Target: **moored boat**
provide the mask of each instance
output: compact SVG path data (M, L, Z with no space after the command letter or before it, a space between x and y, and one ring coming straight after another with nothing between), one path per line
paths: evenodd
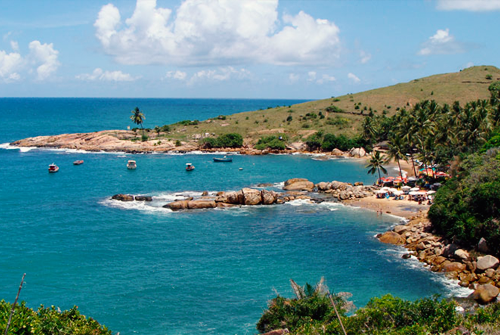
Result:
M225 156L221 158L214 157L213 160L215 162L232 162L232 157L229 157Z
M129 160L127 164L127 168L132 170L135 169L136 169L137 165L136 166L136 161L134 160Z
M50 164L48 169L49 173L55 173L59 171L59 167L53 163L51 164Z
M73 165L80 165L84 163L84 161L82 160L77 160L73 162Z
M186 171L191 171L195 169L195 167L191 164L193 163L186 163Z

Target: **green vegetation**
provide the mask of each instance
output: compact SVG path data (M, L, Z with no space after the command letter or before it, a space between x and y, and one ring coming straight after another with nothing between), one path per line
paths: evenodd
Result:
M285 150L286 148L286 143L285 143L287 139L286 135L282 134L284 135L272 136L262 137L260 138L255 146L256 149L261 150L268 149L266 148L277 150Z
M279 296L271 300L257 324L258 331L262 333L278 329L288 329L291 334L344 334L344 328L346 334L370 334L374 335L391 334L441 334L447 332L447 334L463 334L455 331L459 328L468 333L472 331L476 334L488 334L500 330L500 303L493 304L465 316L456 312L457 303L452 300L440 299L436 296L431 298L424 298L412 302L388 295L378 298L372 298L365 307L356 310L354 315L348 316L349 309L353 307L345 298L348 294L331 295L321 281L315 288L308 284L301 288L291 281L297 298L290 299Z
M69 310L61 312L53 306L45 308L42 304L36 311L27 307L25 302L21 302L21 304L17 304L9 328L9 334L29 335L34 334L83 335L111 335L112 332L92 318L87 318L81 314L76 306ZM1 300L0 303L0 328L3 334L7 326L8 319L12 308L11 304Z
M189 126L194 125L198 125L199 123L199 121L197 120L182 120L184 121L180 121L176 123L176 125Z
M500 148L495 148L481 154L474 154L467 157L457 168L456 177L449 181L437 192L434 203L428 214L435 228L444 236L454 240L461 245L472 248L477 245L482 236L486 239L491 252L496 255L500 255Z
M228 134L224 134L216 138L206 138L201 141L202 146L207 149L214 148L238 148L243 146L243 138L240 134L234 133L230 133Z
M380 151L376 151L371 155L370 160L366 167L367 168L369 168L368 173L369 174L374 174L378 172L379 179L381 178L381 174L380 171L382 171L386 175L387 171L383 165L387 162L386 158L385 156L380 154Z
M329 133L325 134L321 131L319 131L312 135L307 138L305 143L311 151L318 150L330 151L336 148L343 151L346 151L354 147L367 147L370 145L362 137L358 136L350 138L344 135L338 135L338 136Z

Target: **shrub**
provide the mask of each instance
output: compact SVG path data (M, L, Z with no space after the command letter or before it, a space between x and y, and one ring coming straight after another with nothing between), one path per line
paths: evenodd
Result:
M240 134L236 133L228 133L230 134L225 134L218 137L218 144L222 147L231 148L235 148L242 147L243 145L243 138Z
M493 75L489 74L485 76L485 79L490 80L492 80L492 76Z
M180 121L175 124L177 124L185 126L196 125L200 124L198 120L192 120L194 121L188 120L182 120L184 121Z
M171 130L170 126L168 125L164 125L161 127L161 131L164 132L170 132Z
M42 305L36 311L27 307L25 302L22 302L16 306L9 329L9 334L48 334L71 335L75 334L80 335L88 334L101 335L112 335L111 331L91 318L87 318L81 314L76 306L69 310L60 312L53 306L46 308ZM0 328L3 333L6 328L12 305L2 300L0 302Z
M329 106L324 109L328 112L339 113L343 113L344 111L340 108L336 106Z
M175 145L177 147L182 145L181 141L180 140L176 140Z
M143 134L141 137L141 141L144 142L148 140L149 139L147 135Z
M283 134L284 135L278 136L273 136L261 137L258 141L255 147L255 148L259 150L263 150L267 148L279 150L285 150L286 146L285 141L287 140L287 136Z
M290 115L289 115L286 120L287 122L291 122L293 119L294 118Z

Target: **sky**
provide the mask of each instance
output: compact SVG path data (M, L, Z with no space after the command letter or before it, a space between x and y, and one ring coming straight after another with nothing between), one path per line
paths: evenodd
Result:
M435 74L454 72L475 65L491 65L500 67L500 0L102 0L0 0L0 97L122 97L145 98L244 98L321 99L388 86Z

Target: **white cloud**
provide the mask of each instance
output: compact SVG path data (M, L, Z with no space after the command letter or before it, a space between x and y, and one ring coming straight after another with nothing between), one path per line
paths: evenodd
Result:
M463 44L455 40L454 36L449 34L449 29L442 30L440 29L423 44L421 50L417 53L420 55L445 54L451 54L464 53L465 49Z
M366 64L372 57L373 56L369 53L364 52L366 51L361 51L360 53L360 57L361 57L360 61L362 64Z
M468 62L464 67L464 69L466 69L474 66L474 63L472 62Z
M251 73L247 70L242 68L238 70L230 66L229 67L207 70L202 70L195 73L190 79L189 83L193 84L200 81L213 81L217 82L228 81L234 79L239 80L243 80L251 77Z
M92 74L86 74L76 75L76 79L88 81L113 81L117 82L130 81L134 81L138 79L138 77L134 78L129 74L124 73L120 71L104 71L100 68L96 68Z
M437 5L437 9L442 10L461 10L478 12L479 11L491 11L500 10L500 0L438 0Z
M361 81L355 74L351 73L349 73L348 76L348 78L354 82L355 83L359 83Z
M53 49L53 44L42 44L38 41L32 41L29 45L30 52L30 56L32 63L36 65L41 64L36 69L37 75L37 79L42 81L48 79L58 68L60 64L58 60L58 51Z
M18 52L19 52L19 47L18 42L14 41L10 41L11 47L13 51Z
M171 71L167 72L166 77L166 78L170 78L183 81L187 78L187 74L188 73L177 70L178 71Z
M334 23L327 20L316 19L302 11L295 16L285 15L280 23L278 19L278 0L257 1L253 0L224 1L216 0L184 0L175 13L166 8L157 8L156 0L137 0L135 11L123 24L118 8L111 4L102 7L95 22L96 35L107 54L114 56L117 61L124 64L224 65L247 63L261 63L286 65L303 64L330 64L338 58L340 50L339 29ZM282 29L278 31L277 28L281 23Z
M16 81L20 79L20 75L17 73L21 68L23 64L23 59L19 53L10 53L8 54L4 51L0 50L0 79L5 82L9 82Z
M325 74L323 74L320 79L317 80L318 85L319 84L323 84L324 83L336 81L336 78L332 76Z
M297 81L301 78L300 77L299 75L294 73L290 73L289 76L289 81L290 83L294 83L299 82Z
M306 80L311 81L315 81L317 76L317 73L314 71L309 71L308 74L308 79Z

